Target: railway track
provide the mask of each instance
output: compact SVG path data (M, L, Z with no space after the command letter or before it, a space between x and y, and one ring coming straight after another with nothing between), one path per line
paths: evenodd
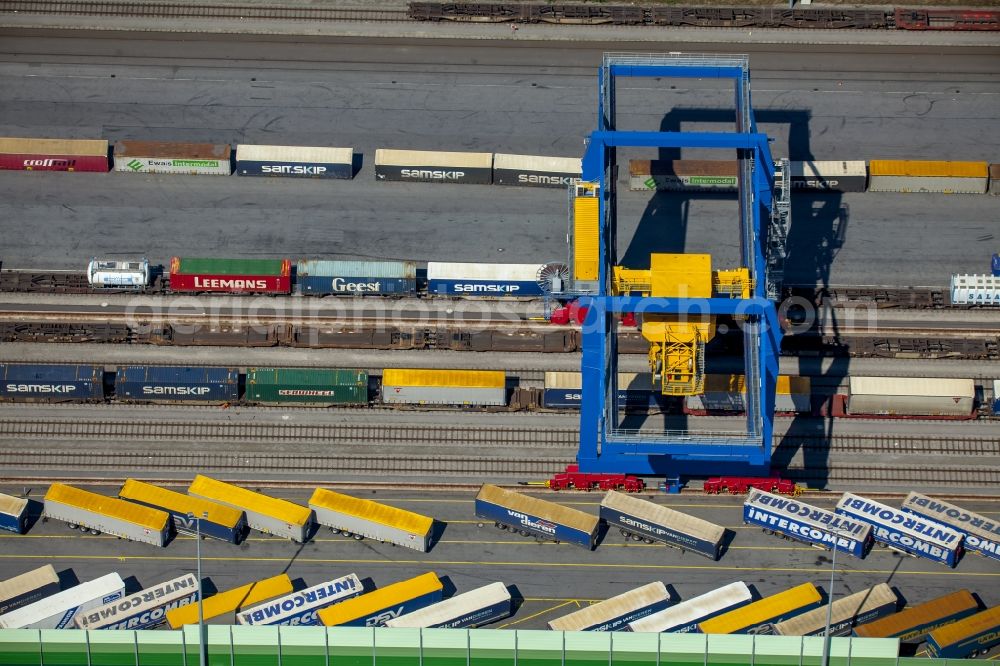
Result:
M317 7L290 7L251 5L195 4L156 2L105 2L33 0L0 0L0 13L16 13L58 15L84 15L89 16L170 19L211 19L319 21L332 22L356 21L375 22L407 22L411 21L406 10Z
M65 419L0 416L0 439L32 440L37 439L83 441L182 442L276 444L324 443L331 446L364 445L370 443L417 446L541 448L576 450L579 440L578 428L536 427L493 425L486 428L472 425L327 423L321 424L235 422L227 421L193 422L161 419L141 420L69 418ZM776 435L773 442L777 450L801 450L807 454L922 455L941 455L1000 456L1000 437L967 437L923 435L918 436L883 434L852 434L827 437L804 435ZM236 458L260 455L254 452Z

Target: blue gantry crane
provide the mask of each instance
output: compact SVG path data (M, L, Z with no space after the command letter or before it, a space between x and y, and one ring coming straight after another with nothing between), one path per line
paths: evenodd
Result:
M656 475L677 483L685 476L725 474L757 475L769 473L775 394L781 333L775 307L782 279L789 210L788 161L783 161L776 172L766 136L757 131L750 101L748 56L606 53L599 74L598 128L590 136L583 160L583 180L570 192L571 284L587 311L582 334L582 402L578 461L581 472ZM712 271L710 255L652 254L649 271L617 266L617 206L613 175L618 147L726 149L737 153L741 266L731 271ZM657 386L665 395L691 395L704 391L705 345L715 333L715 316L732 316L742 324L746 421L744 430L728 432L717 431L626 429L620 426L617 379L617 313L637 313L643 335L650 343L650 366ZM731 79L735 98L735 132L664 132L619 130L616 126L616 80L623 77Z

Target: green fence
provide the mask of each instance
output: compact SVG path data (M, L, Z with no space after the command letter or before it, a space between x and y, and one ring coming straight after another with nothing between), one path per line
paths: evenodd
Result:
M822 637L732 636L689 634L669 634L483 630L221 626L206 626L207 666L821 666ZM0 630L0 663L4 666L198 666L198 627L187 627L182 631ZM939 666L964 662L899 657L896 639L834 638L831 649L830 666Z

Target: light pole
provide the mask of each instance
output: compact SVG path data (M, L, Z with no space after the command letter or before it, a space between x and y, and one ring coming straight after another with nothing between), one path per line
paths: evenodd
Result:
M836 567L836 557L837 547L841 533L840 531L832 531L835 537L832 549L831 571L830 582L828 593L829 598L827 606L827 612L826 623L824 633L824 639L821 663L821 666L829 666L831 641L830 631L832 618L832 608L834 597L833 592Z
M203 511L200 516L190 513L187 514L188 520L195 520L196 532L196 551L197 573L198 608L199 662L200 666L205 666L206 660L204 632L203 603L203 593L201 563L200 544L201 540L200 525L201 520L207 517L207 512Z

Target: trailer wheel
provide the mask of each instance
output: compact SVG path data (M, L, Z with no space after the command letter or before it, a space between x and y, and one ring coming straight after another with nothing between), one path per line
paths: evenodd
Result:
M480 522L478 522L477 525L477 527L481 529L485 527L484 523Z
M528 537L532 536L530 532L526 530L519 530L519 533L521 536Z
M643 537L639 535L632 535L632 537L631 537L633 541L640 542L643 540Z
M362 535L356 534L352 534L353 538L358 541L363 540L364 537Z
M503 531L507 531L508 527L505 525L498 522L495 522L495 527Z
M78 528L78 525L74 523L67 523L68 528L70 529L74 529L74 530Z
M646 537L648 538L643 538L643 542L647 544L653 544L654 542L654 540L650 538Z
M631 534L628 530L624 529L620 529L619 532L620 530L621 535L627 539L631 536Z
M101 535L101 530L91 529L88 531L93 535Z

